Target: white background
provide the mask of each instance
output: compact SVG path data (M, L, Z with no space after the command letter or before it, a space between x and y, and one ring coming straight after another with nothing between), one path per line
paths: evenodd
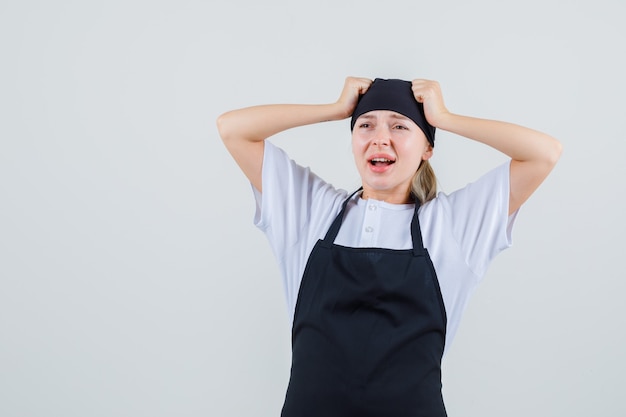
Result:
M440 80L449 109L458 113L510 121L545 131L561 140L565 153L552 175L523 208L514 231L514 246L496 260L468 308L458 336L444 363L444 394L450 416L593 416L626 414L623 391L626 385L623 214L626 71L624 56L626 6L621 0L557 1L295 1L5 1L0 1L0 416L279 416L290 367L290 332L277 269L263 234L252 226L253 202L250 187L221 144L214 123L219 113L254 104L289 102L324 103L337 99L346 75L389 78L428 78ZM308 165L337 187L351 189L359 184L352 162L348 120L288 131L273 140L303 165ZM443 191L452 192L505 159L502 155L465 139L439 132L433 162Z

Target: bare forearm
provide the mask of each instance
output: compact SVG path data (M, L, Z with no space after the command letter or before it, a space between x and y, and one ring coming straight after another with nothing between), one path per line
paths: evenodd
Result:
M439 128L485 144L502 152L514 160L522 162L527 161L545 161L549 163L555 163L561 153L561 145L557 140L548 135L538 131L510 123L470 117L450 113L440 117L438 124Z
M230 111L220 116L217 121L219 133L226 147L242 170L257 190L262 191L262 167L264 155L264 140L282 131L296 127L327 121L344 119L351 115L358 100L359 95L367 90L372 81L364 78L347 77L340 98L335 103L315 105L295 104L281 104L256 106Z
M309 105L301 104L277 104L250 107L231 111L220 116L218 120L218 129L223 140L242 140L254 142L262 141L282 131L296 127L332 120L339 120L347 117L336 104Z

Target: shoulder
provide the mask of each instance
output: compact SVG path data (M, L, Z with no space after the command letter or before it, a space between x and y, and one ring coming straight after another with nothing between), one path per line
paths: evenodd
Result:
M443 192L439 192L435 198L423 205L420 209L424 214L432 216L437 213L449 213L453 212L460 214L473 210L476 206L485 205L492 205L497 202L508 201L510 170L510 161L507 161L485 173L475 181L468 183L463 187L450 193Z
M449 250L452 244L459 250L464 261L479 278L483 276L490 262L498 253L512 244L511 234L515 216L508 216L509 192L509 161L496 167L466 186L449 194L442 193L422 207L420 213L420 220L430 239L437 242L446 241L446 245L438 246L438 250Z
M285 244L292 244L311 234L329 217L337 212L343 200L347 195L346 191L338 189L318 176L307 167L301 166L291 159L285 151L265 140L265 156L262 175L263 187L263 193L256 192L257 208L255 216L255 224L263 230L274 235L277 241L281 241Z

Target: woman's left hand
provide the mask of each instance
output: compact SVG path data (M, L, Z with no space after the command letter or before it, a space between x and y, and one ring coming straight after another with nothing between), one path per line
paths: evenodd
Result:
M442 118L449 114L449 112L445 106L440 86L438 82L436 81L421 79L414 79L412 82L412 90L416 100L424 105L424 112L428 123L437 128L441 127Z

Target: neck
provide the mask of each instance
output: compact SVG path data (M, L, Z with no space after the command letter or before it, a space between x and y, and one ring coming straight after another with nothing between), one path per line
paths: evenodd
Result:
M375 191L369 190L364 187L361 198L366 200L369 199L373 199L386 202L392 204L406 204L413 203L414 200L411 194L408 190L404 192L390 191Z

